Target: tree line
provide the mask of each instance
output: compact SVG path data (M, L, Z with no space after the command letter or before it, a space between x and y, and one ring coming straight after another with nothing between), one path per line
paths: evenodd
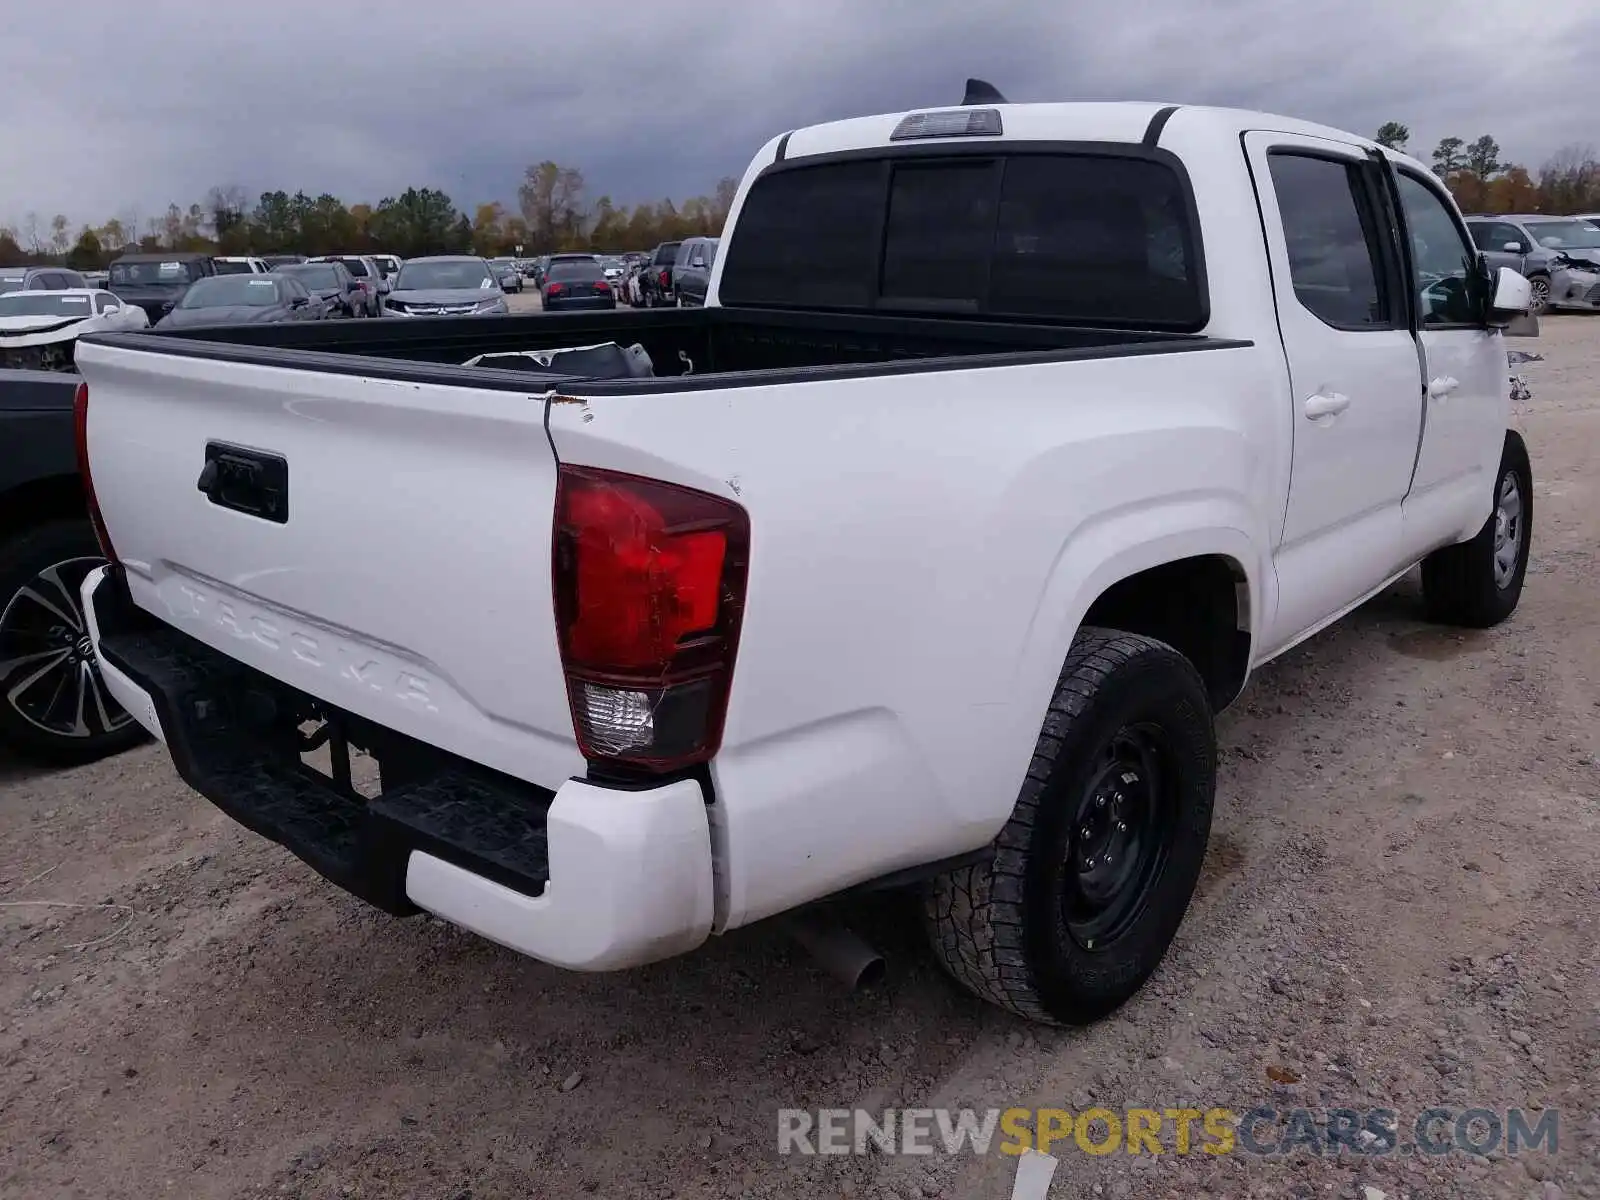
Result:
M1533 173L1526 167L1501 159L1501 148L1493 136L1483 135L1470 142L1454 136L1442 138L1430 154L1433 171L1445 182L1464 213L1545 213L1561 215L1586 212L1600 212L1600 160L1592 146L1570 145L1562 148ZM1391 121L1382 124L1373 140L1404 153L1422 157L1409 149L1410 130L1401 122Z
M608 194L589 200L584 176L579 169L545 161L526 168L513 208L499 202L480 203L469 214L440 189L412 187L374 203L348 204L330 193L263 191L252 205L241 186L214 186L202 202L169 205L164 214L148 217L130 207L98 226L82 225L75 232L65 214L47 219L28 212L19 223L0 225L0 267L55 260L81 270L101 269L121 253L185 251L230 255L358 253L379 252L408 257L445 253L475 253L488 257L513 254L519 244L527 256L566 250L647 250L660 242L719 233L731 207L738 180L724 177L709 195L628 206L616 204Z

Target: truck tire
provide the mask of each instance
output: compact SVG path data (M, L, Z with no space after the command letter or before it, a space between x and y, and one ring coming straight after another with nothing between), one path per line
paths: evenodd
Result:
M1184 917L1198 880L1209 835L1215 790L1216 746L1212 712L1205 684L1193 665L1172 647L1147 637L1101 628L1081 628L1067 657L1016 806L982 861L938 876L928 884L923 910L933 948L947 971L976 995L1031 1020L1056 1025L1086 1025L1114 1011L1138 990L1160 962Z
M1494 511L1472 540L1442 548L1423 559L1422 574L1425 608L1430 619L1445 624L1471 628L1488 628L1508 618L1519 603L1530 555L1533 506L1531 467L1525 444L1518 433L1508 432L1494 486Z
M144 731L106 692L90 648L78 587L91 570L105 563L88 520L62 519L36 525L0 545L0 737L16 751L34 759L59 764L86 763L129 748L146 739Z

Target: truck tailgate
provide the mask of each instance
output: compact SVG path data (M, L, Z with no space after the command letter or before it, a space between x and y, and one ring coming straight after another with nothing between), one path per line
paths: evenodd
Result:
M134 603L224 653L317 698L444 749L553 790L584 767L573 732L557 644L551 586L551 547L557 467L544 425L545 397L506 388L458 388L323 371L278 368L85 343L77 359L89 389L88 450L96 494Z

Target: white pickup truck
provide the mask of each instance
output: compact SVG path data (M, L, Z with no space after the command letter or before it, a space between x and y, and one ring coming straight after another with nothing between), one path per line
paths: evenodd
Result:
M397 915L425 910L535 958L577 970L619 969L691 950L711 936L867 885L920 885L935 953L973 991L1030 1019L1079 1024L1107 1014L1141 986L1174 938L1200 874L1212 818L1216 762L1213 714L1238 696L1249 674L1421 564L1427 610L1440 621L1487 627L1514 611L1527 567L1533 486L1524 441L1510 429L1505 332L1527 321L1528 282L1483 263L1445 189L1416 161L1336 130L1263 114L1154 104L970 104L800 128L763 146L741 182L703 309L97 334L80 348L79 446L108 565L83 585L95 653L111 693L160 739L193 789L346 889ZM651 366L603 378L540 359L469 358L610 343L643 346ZM377 760L380 790L351 777L351 746Z

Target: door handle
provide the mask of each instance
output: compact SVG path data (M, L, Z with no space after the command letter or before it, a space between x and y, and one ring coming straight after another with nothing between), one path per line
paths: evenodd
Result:
M1459 381L1452 377L1445 376L1431 380L1428 385L1428 394L1431 399L1441 400L1447 397L1458 389L1460 385Z
M1350 399L1347 395L1335 392L1319 392L1305 401L1304 411L1307 418L1313 420L1334 416L1344 411L1349 407Z

